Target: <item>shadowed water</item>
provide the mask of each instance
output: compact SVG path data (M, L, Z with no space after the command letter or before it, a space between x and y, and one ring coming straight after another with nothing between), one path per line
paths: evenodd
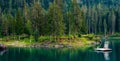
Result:
M56 47L56 49L44 48L38 48L40 49L34 48L10 48L5 52L1 52L0 55L0 61L120 61L120 42L117 41L120 41L120 39L116 39L115 41L114 39L110 41L110 48L114 49L113 50L109 52L96 52L92 49L94 48L81 48L83 49L79 48L61 48L57 49Z

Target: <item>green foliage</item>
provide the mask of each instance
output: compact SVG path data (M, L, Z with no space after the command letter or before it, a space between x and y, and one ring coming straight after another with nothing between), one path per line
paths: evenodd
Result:
M120 33L116 33L110 36L111 37L120 37Z
M46 42L50 41L53 42L54 41L54 37L52 36L40 36L39 38L39 42L43 42L48 41Z
M24 31L25 25L24 21L25 22L23 19L23 17L21 13L20 8L16 14L15 19L16 20L15 25L16 23L15 30L16 34L19 35L23 33Z
M34 31L34 40L37 42L39 38L39 33L37 29Z
M27 20L26 26L27 32L30 36L31 35L33 34L32 24L30 20Z
M86 37L90 40L92 40L93 39L95 35L93 34L88 34Z
M44 30L46 25L45 24L46 21L45 20L46 17L44 15L44 10L41 5L41 3L37 2L36 2L32 5L31 12L30 10L31 15L30 15L33 28L34 29L38 29L39 35L43 35L44 34Z
M43 3L36 0L33 2L34 1L29 1L32 3L29 3L24 0L19 1L19 2L16 0L15 3L12 1L7 1L6 0L6 4L1 4L0 5L0 35L3 36L11 36L19 35L16 37L18 37L23 34L27 34L30 37L32 34L34 40L37 41L47 40L50 38L46 37L47 38L41 37L39 39L39 36L52 36L50 39L54 39L52 37L56 40L56 37L62 36L66 35L72 37L72 38L76 37L82 37L81 33L82 34L92 34L90 33L99 34L103 34L107 35L108 34L113 34L113 36L116 32L120 32L120 12L120 8L116 6L111 6L111 8L105 6L100 3L95 5L90 6L84 5L79 5L77 1L78 0L73 0L69 2L67 1L59 0L61 1L55 0L48 5L49 6L45 8L45 6ZM93 40L94 35L88 35L87 38L91 40L92 38ZM7 2L9 2L9 8L4 7L4 5L7 6L8 3ZM115 34L118 36L119 36L119 34ZM21 3L23 3L24 4L19 4ZM14 5L12 4L13 2L14 4Z
M47 24L48 28L48 32L50 33L50 35L60 36L58 35L64 35L65 31L65 25L62 11L59 6L55 3L51 4L50 5L50 6L48 10L48 26Z
M79 6L78 4L77 6L77 0L73 0L72 6L73 5L72 9L74 10L72 12L73 14L72 13L73 17L74 28L73 26L74 31L71 31L74 32L75 36L76 35L80 33L81 33L82 24L83 20L83 14Z

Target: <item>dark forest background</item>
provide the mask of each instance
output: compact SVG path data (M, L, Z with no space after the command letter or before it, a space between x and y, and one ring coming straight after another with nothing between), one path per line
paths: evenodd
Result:
M0 0L0 34L2 38L2 36L19 35L25 34L28 35L32 35L47 36L56 35L54 36L70 35L90 34L92 33L97 34L112 34L119 33L120 31L120 0Z

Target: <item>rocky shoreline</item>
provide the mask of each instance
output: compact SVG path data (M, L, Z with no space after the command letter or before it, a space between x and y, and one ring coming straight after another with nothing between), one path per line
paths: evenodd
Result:
M18 47L26 47L39 48L43 47L44 48L65 48L63 47L67 48L74 47L79 47L90 46L94 46L100 44L100 41L97 41L87 40L81 39L83 40L73 41L62 41L64 40L55 42L50 41L38 42L30 42L32 43L28 42L16 41L2 42L2 41L0 42L7 46Z
M69 45L61 44L52 45L48 45L36 44L32 44L34 45L25 46L27 47L40 48L40 47L49 48L65 48L63 47L69 48L74 46L67 44Z
M40 43L36 44L26 45L25 47L40 48L42 47L43 48L65 48L78 47L88 46L92 46L99 45L101 43L99 42L93 42L85 45L80 45L82 46L78 45L66 44L38 44Z

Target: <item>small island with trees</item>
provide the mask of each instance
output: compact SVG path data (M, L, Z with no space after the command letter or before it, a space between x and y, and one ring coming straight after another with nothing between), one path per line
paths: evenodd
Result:
M95 2L98 4L93 4L89 2L86 5L84 2L80 2L77 0L49 0L49 2L46 2L42 0L1 0L0 3L0 43L7 46L22 47L82 47L94 45L98 44L101 42L100 39L101 37L105 37L107 36L111 37L116 36L120 36L119 31L120 33L120 7L115 5L109 6L99 3Z

